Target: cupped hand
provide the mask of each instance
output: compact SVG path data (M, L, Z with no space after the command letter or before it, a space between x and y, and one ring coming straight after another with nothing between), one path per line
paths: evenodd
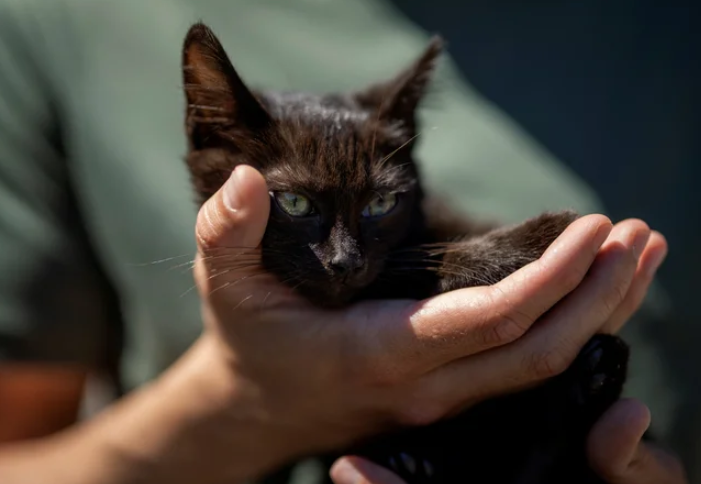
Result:
M526 387L562 372L571 363L587 339L603 328L615 331L639 305L666 250L664 239L640 221L627 221L614 226L602 215L585 216L573 223L538 260L493 286L459 290L422 301L367 301L343 310L332 311L312 307L260 267L260 247L271 203L263 177L250 166L238 166L225 185L201 209L197 224L198 256L194 273L203 304L204 334L212 361L224 361L236 410L229 417L256 430L258 438L251 441L251 454L266 455L269 468L300 455L332 449L396 424L426 424L491 396Z
M684 470L678 458L655 444L641 440L650 423L650 413L646 406L635 400L623 399L614 404L595 425L590 434L587 448L590 466L607 484L688 484ZM403 480L389 470L360 457L348 456L338 460L331 469L331 475L335 484L406 484Z

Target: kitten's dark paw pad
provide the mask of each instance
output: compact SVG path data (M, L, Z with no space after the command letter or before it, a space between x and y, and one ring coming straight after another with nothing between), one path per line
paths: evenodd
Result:
M575 402L581 405L598 402L604 405L610 404L619 397L626 376L629 353L629 348L620 338L610 335L596 335L585 346L570 369L574 378L573 395Z
M600 373L592 376L589 387L589 391L593 394L598 392L603 389L608 378L606 374Z
M429 482L435 473L435 469L430 460L403 452L388 458L388 468L392 470L401 477L412 483L425 482Z

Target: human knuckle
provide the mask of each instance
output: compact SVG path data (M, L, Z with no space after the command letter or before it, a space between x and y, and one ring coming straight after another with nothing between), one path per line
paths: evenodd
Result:
M603 309L608 316L613 313L626 302L626 298L629 287L624 281L616 281L612 286L609 291L606 292L602 300Z
M558 276L556 281L557 285L561 290L565 294L569 293L573 291L579 286L582 281L583 277L583 271L577 270L566 270L560 272Z
M492 296L492 306L497 308L483 325L485 342L489 346L504 345L512 342L523 336L533 321L533 318L526 314L511 301L500 288L495 288L496 294Z
M197 240L199 242L200 246L206 249L216 245L216 238L215 236L216 232L213 219L211 204L205 204L198 213L196 221L196 227L195 231Z
M611 280L616 281L632 281L638 266L638 259L634 254L632 248L613 247L607 256L614 259L611 262L611 270L613 273Z
M564 347L557 347L553 346L541 349L531 354L527 361L526 368L536 380L551 378L564 372L569 366L574 358Z
M512 311L501 314L499 318L491 325L487 332L488 338L487 342L497 345L504 345L515 341L524 335L530 323L530 319L526 316L517 312Z
M402 426L423 426L431 424L439 420L445 415L447 410L445 405L437 399L428 397L424 395L414 395L404 396L397 405L394 416L396 423Z

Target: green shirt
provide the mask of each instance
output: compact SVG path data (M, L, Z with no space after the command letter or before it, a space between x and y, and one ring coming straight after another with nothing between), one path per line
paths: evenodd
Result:
M428 37L382 1L260 0L0 0L0 358L106 364L117 350L123 351L119 373L127 391L153 379L183 353L201 331L198 301L189 267L195 248L193 235L196 211L185 165L184 106L180 68L181 44L189 25L202 18L219 36L237 68L249 84L271 88L331 91L358 88L396 72L425 47ZM452 64L446 60L438 73L434 94L423 111L419 154L429 186L452 198L462 208L479 215L514 222L548 209L575 208L584 213L602 210L590 190L460 78ZM631 384L631 392L649 402L663 426L674 399L661 390L654 348L631 328L629 334L637 348L633 367L642 369L647 378Z

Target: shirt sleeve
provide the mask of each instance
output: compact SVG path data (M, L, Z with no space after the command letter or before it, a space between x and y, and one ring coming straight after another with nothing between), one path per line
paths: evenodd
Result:
M62 127L58 104L52 95L51 82L42 71L41 57L31 44L41 36L30 36L34 19L20 5L2 0L0 4L0 362L9 360L46 361L101 366L113 356L118 332L117 301L91 249L71 190L67 156L62 146Z

